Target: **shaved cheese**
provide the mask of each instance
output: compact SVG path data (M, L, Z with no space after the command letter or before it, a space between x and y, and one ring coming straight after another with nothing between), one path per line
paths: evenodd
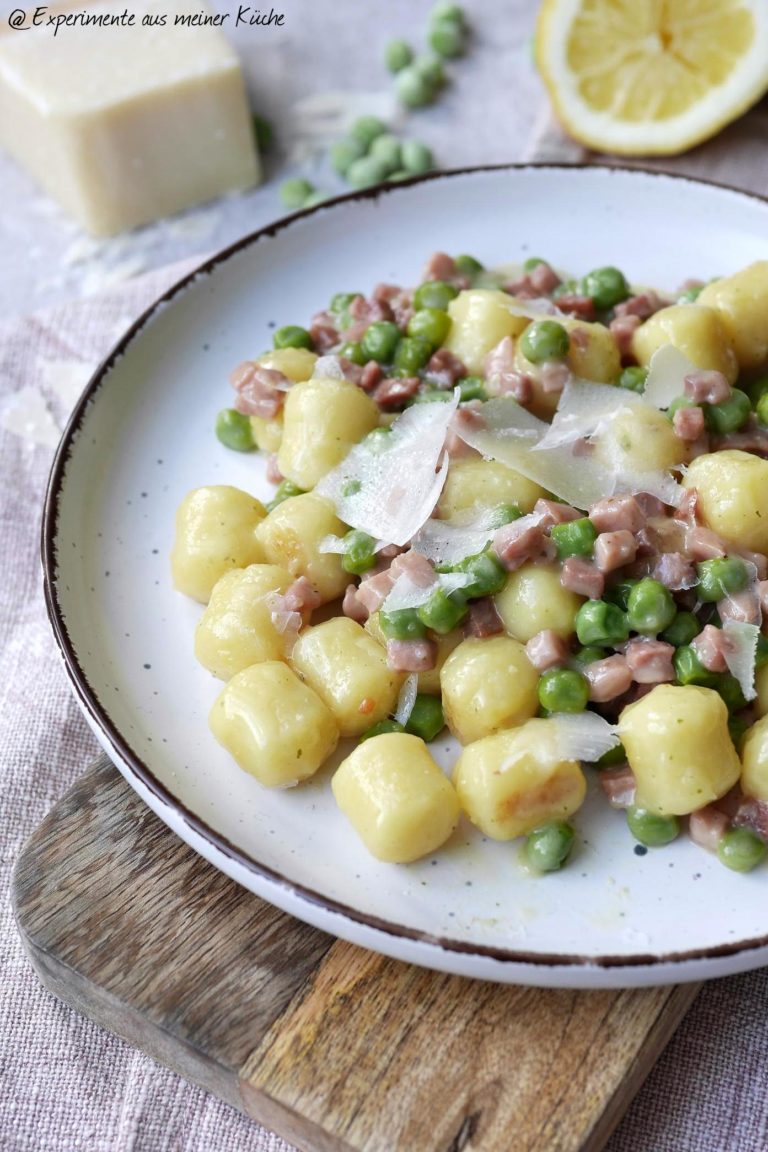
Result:
M696 367L681 351L671 344L665 344L656 350L651 357L643 398L649 404L659 409L666 409L678 397L684 394L685 376L690 373L696 371Z
M447 573L437 575L435 581L427 586L416 584L407 573L403 573L397 580L383 603L381 607L389 612L418 607L428 602L437 588L441 588L449 594L472 583L472 577L464 573Z
M394 714L394 719L404 727L407 723L413 710L418 690L418 674L412 673L407 676L401 688L398 698L396 710Z
M338 356L332 355L328 355L317 358L313 367L312 378L321 378L342 380L346 378Z
M642 492L656 496L663 502L676 508L684 495L684 491L676 480L668 473L662 470L653 471L621 472L614 474L613 488L609 495L626 493L635 494Z
M587 711L580 713L558 713L548 718L548 724L553 726L559 756L563 759L579 760L589 762L593 762L620 743L617 726L611 724L597 713Z
M458 523L431 519L427 520L412 542L412 547L436 564L455 564L469 556L475 555L482 551L493 537L498 529L494 509L488 509L480 516L465 523Z
M458 404L458 388L446 403L414 405L395 420L388 433L377 432L375 443L368 437L353 447L345 459L319 482L314 492L332 500L340 519L380 540L403 546L416 534L435 507L446 479L448 460L443 451L447 430Z
M758 625L726 620L723 627L728 639L724 652L725 660L729 670L739 683L745 699L750 700L756 698L755 679L757 644L760 631Z
M322 554L336 554L343 555L346 551L346 545L343 538L331 534L324 537L319 543L318 548L318 552Z
M536 446L537 451L572 443L600 432L612 418L620 412L643 405L643 400L628 390L575 378L566 383L551 425Z
M510 296L506 306L511 315L527 318L534 320L544 317L564 317L565 314L561 312L551 300L545 297L525 299Z

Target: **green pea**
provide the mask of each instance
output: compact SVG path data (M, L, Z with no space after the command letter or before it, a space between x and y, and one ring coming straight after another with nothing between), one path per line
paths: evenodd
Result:
M453 567L455 571L464 573L471 577L471 582L460 590L466 599L471 599L494 595L501 591L507 581L507 573L502 564L489 552L484 552L463 559Z
M266 508L270 512L287 500L295 496L304 494L304 490L289 480L283 480L278 486L272 500L266 504Z
M680 410L699 406L690 398L682 395L673 399L666 410L667 418L672 422L676 413Z
M727 556L700 562L696 565L699 582L695 589L700 600L706 602L715 602L729 595L743 590L749 582L749 572L743 560L734 556Z
M443 62L439 57L433 55L417 57L413 65L414 70L419 74L435 93L446 84L446 77Z
M485 382L484 378L469 376L459 380L457 386L460 392L460 401L465 402L475 399L487 400L487 394Z
M354 301L362 296L362 293L356 292L339 292L334 295L330 301L329 310L336 316L340 316L347 312L350 306Z
M694 286L681 293L678 299L678 303L694 303L698 298L706 285L702 285Z
M758 670L768 664L768 639L760 632L757 641L757 646L755 658L755 666Z
M402 150L401 142L394 136L390 134L383 134L374 140L369 153L370 158L378 162L387 169L386 175L390 175L403 167Z
M677 610L671 592L659 581L648 577L638 581L629 594L627 605L627 619L630 629L643 634L656 635L670 625L676 616Z
M605 648L594 645L588 645L578 650L574 656L574 660L579 664L583 665L607 658L609 654Z
M447 0L440 0L440 2L435 4L430 13L430 23L435 23L444 20L452 21L466 27L467 21L466 12L462 7Z
M558 821L549 823L531 831L526 837L525 852L526 861L531 868L542 873L557 871L563 866L571 852L575 837L574 829L567 823Z
M401 640L420 639L426 637L426 627L418 617L416 608L407 608L389 611L383 608L379 613L379 623L384 636L388 639Z
M273 345L275 349L296 348L307 349L312 350L312 339L310 333L305 329L299 326L293 325L288 325L276 330L273 335Z
M426 365L432 354L432 345L424 339L419 337L403 337L397 345L393 361L395 368L402 370L409 376L416 376L422 368ZM450 399L450 394L446 393L446 397Z
M398 722L392 719L383 719L359 736L359 742L384 734L395 733L401 733L405 731L404 726Z
M314 190L307 198L304 203L304 208L314 207L324 203L330 198L328 194L321 190Z
M522 517L522 511L516 504L504 503L494 506L491 510L486 522L490 528L499 528Z
M691 640L700 633L702 626L697 617L692 612L682 611L677 613L674 619L661 634L661 639L677 647L690 644Z
M367 329L361 339L361 348L366 360L374 360L380 363L391 363L393 359L400 337L400 331L395 323L384 321L374 321Z
M546 261L541 258L535 257L530 257L524 261L522 268L524 274L528 274L534 271L538 267L547 263Z
M755 408L764 395L768 394L768 375L764 375L747 383L743 383L743 390L749 395L751 403Z
M743 717L737 716L729 716L728 721L728 729L731 740L736 750L740 752L740 747L742 739L751 726L750 722Z
M345 550L341 558L342 568L350 574L360 575L374 567L376 562L375 547L376 541L372 536L360 530L353 529L344 536L343 541Z
M427 307L415 312L409 322L407 331L409 336L420 337L429 342L433 349L439 347L447 338L451 328L451 320L446 312L437 308Z
M411 713L405 726L405 732L419 737L427 743L433 740L445 726L445 719L441 701L439 697L423 694L417 694Z
M624 745L620 743L606 752L597 760L593 762L595 767L600 770L619 765L625 763L627 759L626 752Z
M350 133L351 137L360 141L365 147L367 151L375 139L387 131L387 126L380 118L373 116L364 116L357 119L350 129Z
M758 400L756 407L756 414L759 422L764 425L768 425L768 392Z
M570 344L568 332L561 324L551 320L545 320L532 323L525 329L520 340L520 347L523 354L530 362L536 364L552 360L562 359L567 356Z
M419 310L430 308L446 311L450 303L458 294L458 289L453 285L444 281L429 281L419 286L414 294L413 301L414 309Z
M403 167L408 174L421 174L431 171L434 167L434 157L431 148L419 141L410 139L402 142L402 159Z
M620 580L604 593L604 599L610 603L614 604L619 607L622 611L626 612L630 593L637 583L637 580Z
M447 19L441 19L433 24L429 31L428 38L430 47L438 56L448 59L456 59L464 54L466 46L466 33L464 27L455 20Z
M589 698L589 683L583 675L574 669L554 668L544 672L540 678L538 688L538 697L541 705L551 712L575 713L585 711Z
M356 188L362 188L369 187L384 181L389 173L387 165L377 158L372 156L366 156L353 162L346 173L346 178L349 184Z
M338 349L338 355L347 359L358 366L364 366L367 362L360 343L358 342L346 342Z
M608 266L593 270L585 276L581 282L581 289L583 294L590 297L599 311L606 311L629 297L629 287L623 273L615 267Z
M387 183L397 182L401 182L412 178L413 174L406 170L402 169L390 174L387 178Z
M636 366L631 366L623 370L618 381L618 387L641 394L644 392L648 374L648 369Z
M434 84L425 78L421 71L412 65L399 72L395 79L395 91L400 102L408 107L421 107L432 103L435 98L436 90Z
M579 283L573 279L567 279L559 284L551 293L551 298L555 300L564 295L568 295L578 293L580 289Z
M719 435L726 435L736 431L744 425L751 413L751 403L747 394L739 389L733 388L729 398L720 404L704 405L705 424L709 430Z
M550 531L551 538L555 544L558 558L562 561L571 556L591 556L597 532L589 517L583 517L578 519L560 524L553 525Z
M727 867L738 872L749 872L764 860L767 851L766 844L753 832L747 828L731 828L723 836L718 844L717 853L719 860Z
M678 647L673 658L673 663L677 681L682 685L694 684L698 686L713 687L717 679L715 674L706 670L694 649L686 645Z
M712 686L722 698L728 709L729 713L738 712L746 706L746 700L739 682L731 673L722 673L715 676L715 681Z
M429 600L417 609L418 617L425 626L440 635L446 635L461 623L467 617L468 609L463 590L449 594L441 587L437 587L431 594Z
M282 203L291 210L297 210L303 207L307 199L315 190L314 186L305 179L299 178L293 178L285 181L280 185L279 194Z
M249 417L231 408L221 410L217 416L215 424L215 433L220 442L226 447L236 451L245 452L252 451L255 446L252 427Z
M452 396L450 392L435 389L423 388L407 401L408 406L415 404L430 403L447 403L452 400Z
M458 273L463 276L474 278L485 270L483 265L477 259L470 255L464 254L456 256L454 261Z
M361 139L351 137L335 142L330 148L330 158L332 166L339 175L345 177L353 163L367 154L367 146Z
M413 62L413 50L407 42L401 39L396 39L388 42L385 47L385 64L387 68L391 73L396 74Z
M601 600L587 600L577 611L575 622L577 638L582 645L591 646L615 647L628 640L629 630L625 615L617 606Z
M648 847L658 847L672 842L679 835L679 822L675 816L663 816L639 807L629 807L627 811L627 823L630 831L636 840Z
M253 114L252 119L254 134L259 151L263 153L269 151L274 141L274 130L272 124L265 118L258 114Z

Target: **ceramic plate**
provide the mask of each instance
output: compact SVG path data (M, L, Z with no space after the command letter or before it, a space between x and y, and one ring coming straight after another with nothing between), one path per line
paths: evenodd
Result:
M171 290L133 327L91 381L66 432L53 468L44 523L44 561L49 611L74 689L96 735L133 788L173 830L219 869L276 906L328 932L404 960L466 976L536 985L587 987L628 986L697 979L745 970L768 962L768 905L765 868L745 876L730 872L684 837L670 847L638 855L623 818L592 793L578 817L578 845L563 873L534 878L520 866L518 846L488 842L464 822L440 854L410 866L386 866L371 859L332 801L328 770L293 792L269 792L240 770L209 734L206 717L220 686L192 657L193 631L201 609L171 589L168 559L176 507L189 488L223 482L266 495L263 457L227 452L212 435L215 413L229 402L228 371L270 345L273 326L305 321L338 290L370 290L378 280L413 284L431 251L471 252L489 266L538 254L575 273L608 263L620 265L632 281L673 290L684 278L728 273L768 254L768 202L720 187L638 171L541 167L461 171L346 199L283 221L221 254ZM450 741L441 740L437 752L446 767L456 755Z

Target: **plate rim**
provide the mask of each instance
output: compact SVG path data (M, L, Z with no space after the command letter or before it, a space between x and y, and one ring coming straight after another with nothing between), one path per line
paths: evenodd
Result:
M60 505L67 465L77 445L78 433L91 403L113 368L147 324L198 278L208 275L242 251L293 226L297 222L343 204L375 200L403 188L475 174L529 171L619 173L671 180L735 194L768 208L768 196L723 182L638 166L579 163L522 162L471 166L437 171L390 184L382 184L330 198L318 205L283 216L237 240L208 257L157 296L130 325L92 373L67 422L53 458L44 498L40 541L45 608L73 692L94 726L121 760L130 784L131 776L196 835L243 870L313 906L385 935L440 949L444 952L525 967L605 970L642 969L725 958L768 948L768 935L684 951L653 953L582 955L578 953L531 952L497 947L439 936L369 914L319 892L263 864L211 826L165 786L119 730L93 688L77 656L57 594L58 567L56 546Z

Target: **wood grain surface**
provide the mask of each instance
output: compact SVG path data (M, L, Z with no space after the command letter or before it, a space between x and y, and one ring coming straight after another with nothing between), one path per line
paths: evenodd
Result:
M465 980L396 962L336 940L281 913L224 877L172 834L102 758L60 802L26 844L15 870L13 897L18 926L33 965L48 989L87 1015L310 1152L594 1152L601 1149L699 989L695 986L596 992L540 990Z

